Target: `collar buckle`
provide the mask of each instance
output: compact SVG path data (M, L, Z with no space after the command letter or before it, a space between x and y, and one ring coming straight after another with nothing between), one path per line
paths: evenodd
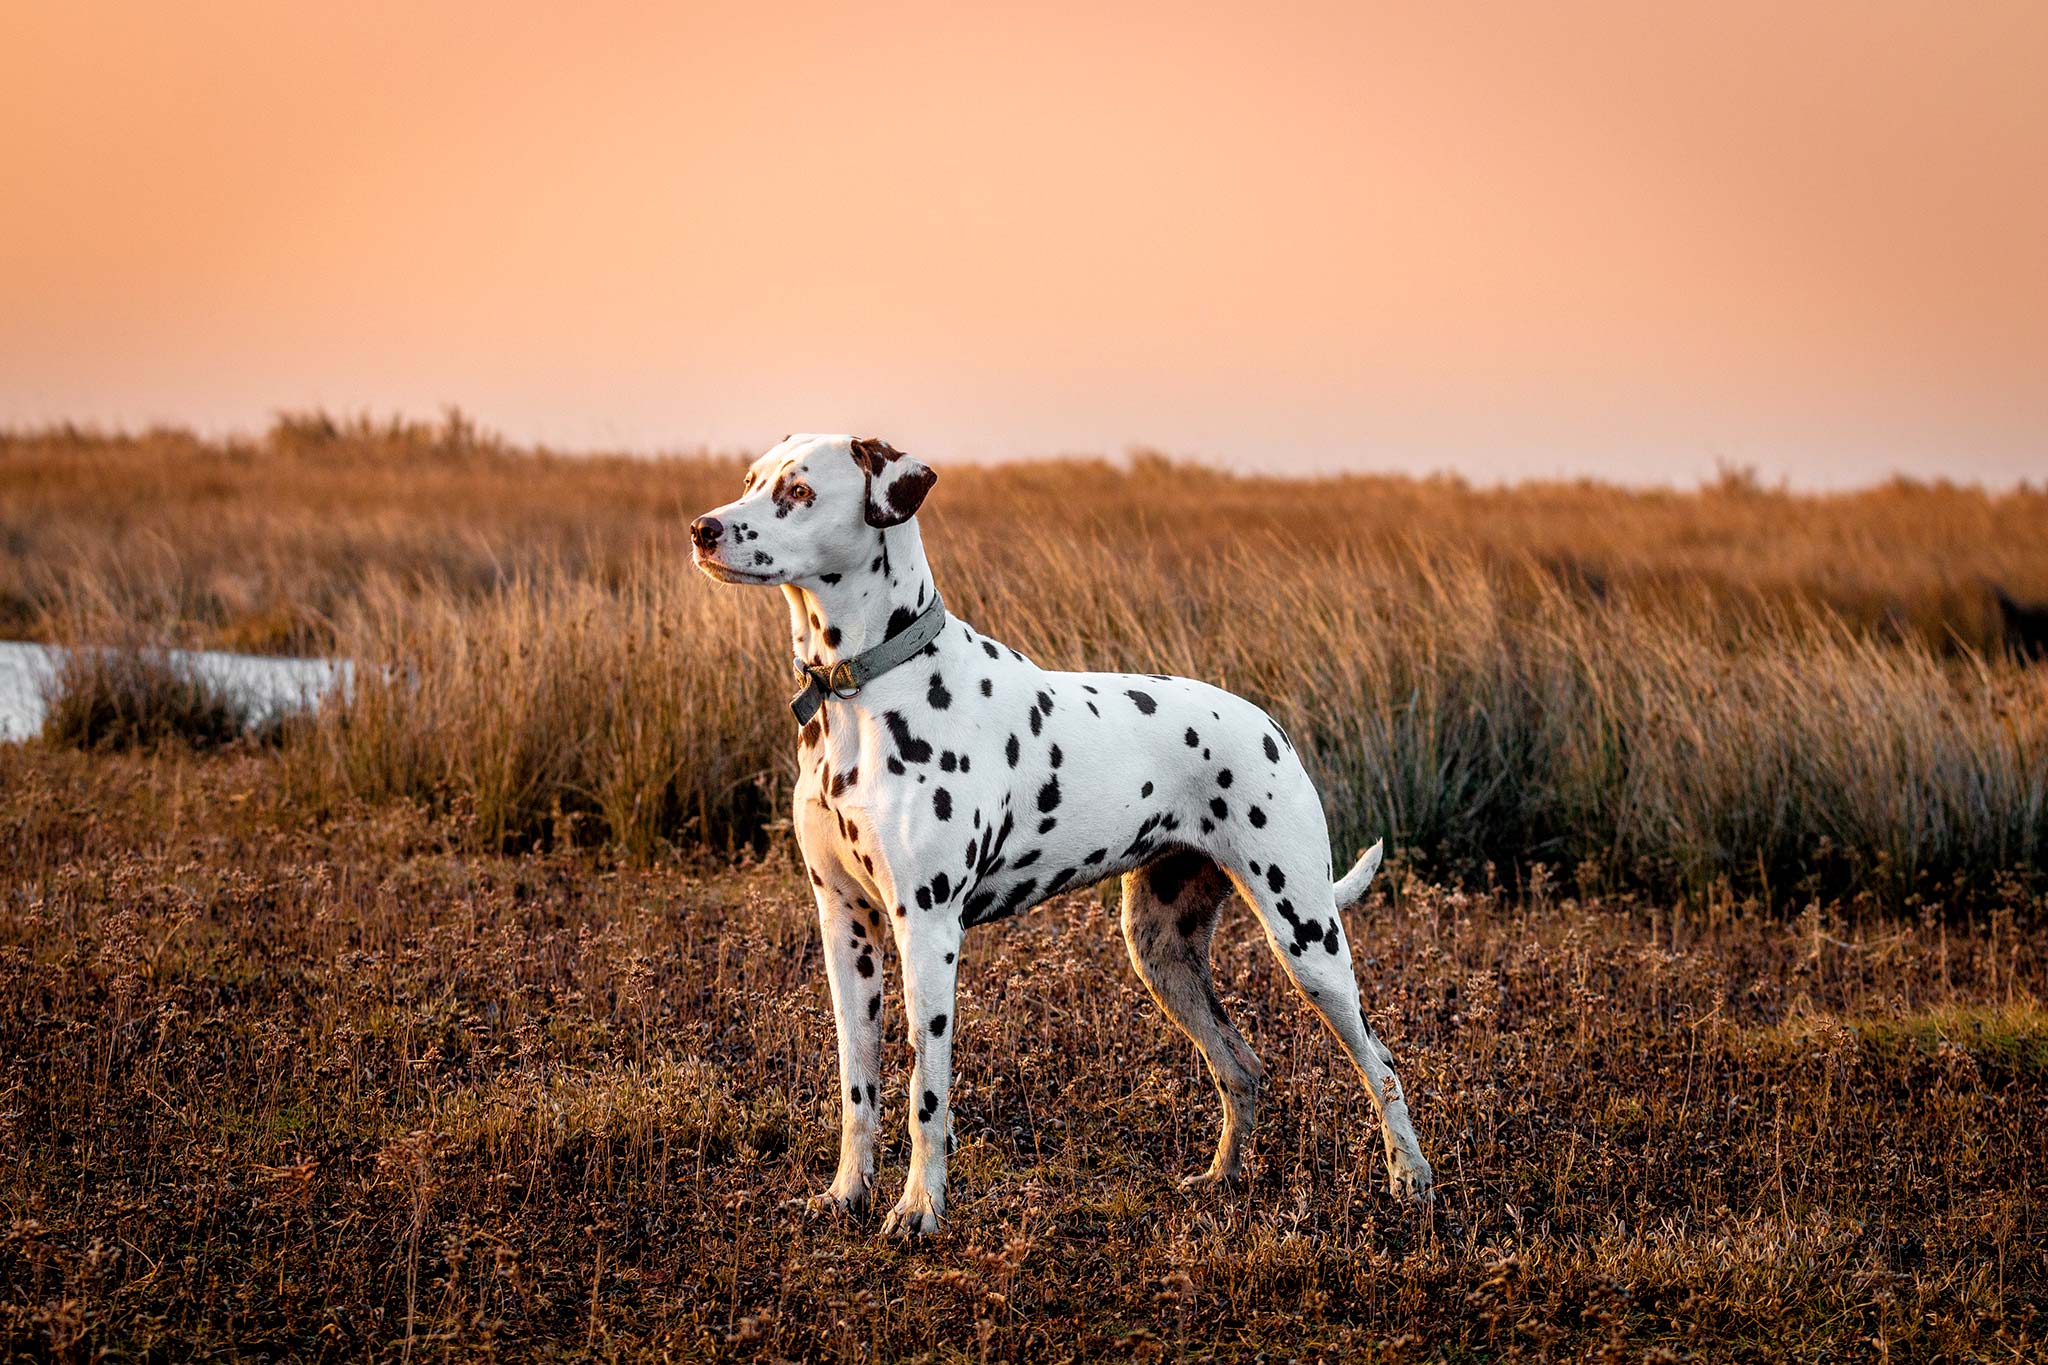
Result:
M808 724L828 697L851 699L860 695L865 683L881 677L929 646L945 625L946 617L942 601L936 597L908 627L854 658L837 661L832 666L807 664L801 657L792 655L792 667L800 683L800 690L789 703L800 726Z

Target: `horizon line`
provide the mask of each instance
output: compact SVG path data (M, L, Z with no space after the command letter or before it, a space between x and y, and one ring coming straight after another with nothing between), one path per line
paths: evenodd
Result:
M1449 463L1411 470L1384 464L1282 470L1219 454L1178 452L1144 441L1130 441L1117 453L1077 450L999 453L939 453L942 463L989 468L1070 463L1103 465L1128 474L1147 461L1192 468L1237 481L1308 484L1359 479L1454 484L1476 492L1508 492L1520 489L1583 487L1635 493L1692 493L1739 488L1758 494L1804 497L1849 497L1898 487L1976 491L1992 497L2048 494L2048 477L2038 484L2026 474L1995 482L1979 476L1930 475L1897 469L1854 483L1802 482L1786 470L1761 467L1758 461L1715 458L1715 471L1687 481L1676 478L1619 479L1603 472L1534 474L1498 478L1464 472ZM522 438L482 422L459 404L443 404L438 417L415 417L397 409L382 417L369 408L337 413L321 405L271 408L269 425L259 429L232 422L207 425L187 420L154 418L138 423L56 418L21 423L0 421L0 442L50 440L117 442L176 437L225 448L272 445L296 423L325 425L327 432L309 430L300 438L307 441L402 440L443 443L459 426L468 451L522 457L664 461L750 461L761 452L748 447L630 442L574 445Z

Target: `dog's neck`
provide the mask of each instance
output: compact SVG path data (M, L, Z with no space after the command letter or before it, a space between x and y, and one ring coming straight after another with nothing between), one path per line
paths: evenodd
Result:
M830 664L859 655L910 624L938 595L914 519L879 531L870 561L831 584L815 578L803 585L783 585L790 611L793 653L808 664Z

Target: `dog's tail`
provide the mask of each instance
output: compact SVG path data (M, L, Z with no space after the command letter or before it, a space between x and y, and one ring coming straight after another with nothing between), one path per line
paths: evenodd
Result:
M1364 897L1383 860L1383 841L1378 841L1363 853L1352 869L1334 884L1336 908L1343 909L1355 905Z

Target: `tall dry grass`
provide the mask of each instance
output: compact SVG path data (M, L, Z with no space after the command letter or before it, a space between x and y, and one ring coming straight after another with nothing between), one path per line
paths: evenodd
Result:
M308 797L410 798L459 816L475 844L497 851L543 844L609 842L637 860L679 845L725 853L756 846L786 806L787 713L776 690L787 641L780 621L651 566L612 591L560 570L517 577L478 603L376 583L342 616L342 645L362 666L348 695L332 698L311 724L294 729L288 754L297 788Z
M650 546L681 553L689 517L733 496L739 458L578 456L509 447L457 412L440 422L341 420L315 413L283 417L264 437L208 440L170 428L135 435L75 430L0 431L0 635L47 637L47 619L93 579L120 585L134 614L181 643L236 649L316 652L330 647L333 621L379 575L473 600L520 573L551 565L598 583L617 583ZM1858 631L1989 652L2002 641L1993 585L2024 602L2048 601L2048 489L2005 492L1895 481L1852 493L1811 497L1768 488L1739 473L1695 492L1633 491L1582 481L1479 488L1453 479L1367 476L1312 480L1237 478L1147 455L1120 468L1095 459L976 467L948 462L945 451L919 451L943 470L929 517L936 543L1006 536L1020 526L1058 539L1104 535L1146 543L1162 561L1197 563L1243 540L1274 534L1300 553L1394 552L1412 542L1464 551L1494 563L1532 563L1578 594L1822 604Z
M1945 661L1921 645L1878 642L1813 609L1757 607L1703 632L1678 603L1583 600L1538 572L1493 570L1473 557L1291 556L1270 540L1204 561L1160 565L1135 546L1044 539L1002 548L969 542L938 553L937 572L954 610L1050 667L1180 672L1213 680L1264 704L1292 734L1325 795L1340 853L1382 836L1432 871L1472 874L1551 863L1594 883L1697 890L1718 881L1787 896L1867 888L1893 898L1959 881L1981 887L2048 862L2048 677L1987 660ZM794 773L780 595L715 587L680 565L652 558L610 591L560 571L520 577L476 604L381 589L342 625L342 641L373 678L327 706L290 751L302 792L417 800L460 815L483 849L606 840L639 857L668 846L761 847L783 817Z
M88 750L118 750L179 743L198 748L215 748L235 742L251 730L251 710L237 695L216 685L181 660L161 650L145 648L115 649L73 648L44 682L45 712L40 736L50 744Z
M1051 666L1173 671L1214 680L1266 704L1298 740L1327 796L1341 853L1382 835L1434 869L1484 876L1548 862L1599 886L1698 887L1723 880L1781 898L1867 888L1889 897L2034 873L2048 855L2048 683L2005 662L1987 585L2048 599L2048 494L1902 484L1828 498L1791 495L1734 475L1697 493L1633 492L1583 483L1482 490L1447 480L1352 478L1306 482L1240 479L1147 456L1120 470L1100 462L949 468L922 521L941 585L957 612ZM106 437L66 430L0 435L0 619L29 634L75 633L80 617L150 642L337 651L365 663L356 691L290 737L284 762L309 801L406 799L448 813L477 848L608 842L626 851L766 849L783 814L790 780L781 604L772 596L712 587L687 568L687 520L733 493L737 461L560 456L505 448L456 414L437 424L341 422L315 414L282 420L262 441L207 442L177 431Z

